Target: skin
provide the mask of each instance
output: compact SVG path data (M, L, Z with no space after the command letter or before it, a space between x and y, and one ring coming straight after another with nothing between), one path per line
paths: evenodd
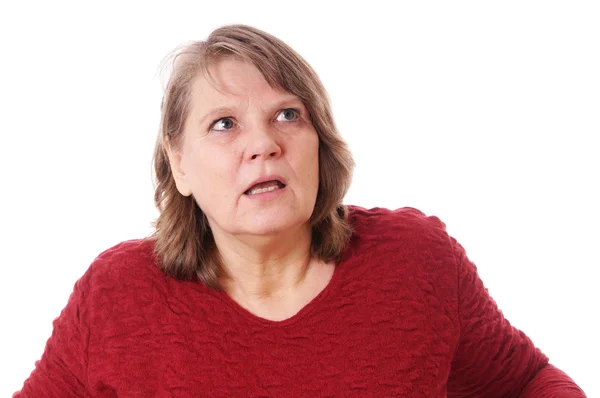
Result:
M191 93L191 109L184 126L183 145L177 150L166 146L177 187L181 195L192 196L206 215L229 277L221 281L225 290L234 301L255 315L269 320L284 320L295 314L323 290L333 275L334 264L312 259L310 255L311 230L307 223L314 209L318 188L319 168L318 157L319 141L306 109L300 99L290 93L270 87L258 70L250 64L234 59L223 59L210 67L216 86L204 76L198 76L193 83ZM285 181L286 187L268 198L250 197L244 193L256 179L273 174L281 176Z

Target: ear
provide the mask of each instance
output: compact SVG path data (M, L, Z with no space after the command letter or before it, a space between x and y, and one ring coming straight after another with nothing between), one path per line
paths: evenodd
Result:
M187 176L182 165L182 156L180 152L173 149L170 144L167 140L165 140L164 147L168 157L170 166L177 188L181 195L186 196L190 196L192 193L190 185L187 180Z

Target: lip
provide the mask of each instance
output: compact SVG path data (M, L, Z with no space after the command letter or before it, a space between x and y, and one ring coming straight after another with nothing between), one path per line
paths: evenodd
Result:
M287 186L287 181L282 177L278 175L273 174L271 175L263 176L258 178L251 183L245 188L243 192L245 193L246 192L255 185L261 183L273 180L277 180L281 182L283 185Z

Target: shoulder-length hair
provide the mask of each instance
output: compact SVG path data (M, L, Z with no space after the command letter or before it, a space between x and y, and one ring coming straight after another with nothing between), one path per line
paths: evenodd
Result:
M347 145L341 138L334 122L328 95L316 73L302 57L281 40L263 31L244 25L231 25L215 29L205 41L193 42L178 49L168 59L172 69L164 91L161 107L161 121L153 158L155 195L154 200L160 214L153 225L155 229L151 237L154 241L154 250L162 270L167 274L178 279L191 280L198 278L209 287L221 289L219 280L227 275L218 252L206 217L192 196L183 196L177 190L165 146L167 142L173 150L181 149L184 124L190 108L192 83L201 73L210 78L209 65L225 57L233 57L249 63L257 68L271 87L284 90L300 98L309 112L311 121L319 137L319 187L315 206L309 222L312 228L311 255L325 261L338 260L352 232L347 219L347 208L341 204L351 182L354 163Z

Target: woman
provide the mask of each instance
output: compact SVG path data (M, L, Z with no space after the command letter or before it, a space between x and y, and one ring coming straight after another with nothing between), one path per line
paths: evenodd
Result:
M548 359L523 333L510 325L488 294L462 247L447 234L443 222L413 209L364 209L340 204L350 184L353 161L334 124L326 93L315 73L299 55L275 37L251 27L237 25L216 29L205 42L195 42L177 53L163 99L161 126L154 157L157 184L155 198L160 213L151 238L124 242L100 254L77 284L65 309L57 320L43 356L17 396L304 396L506 397L586 396L568 376L548 363Z

